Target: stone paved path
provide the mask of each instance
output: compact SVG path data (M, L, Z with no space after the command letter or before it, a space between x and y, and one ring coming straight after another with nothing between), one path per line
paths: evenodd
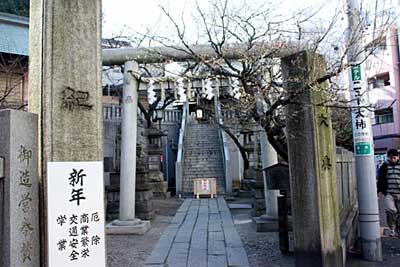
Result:
M217 199L186 199L177 212L171 223L164 232L146 262L146 266L161 266L178 267L182 266L199 267L249 266L248 258L239 235L236 230L233 224L231 214L224 199L220 198Z

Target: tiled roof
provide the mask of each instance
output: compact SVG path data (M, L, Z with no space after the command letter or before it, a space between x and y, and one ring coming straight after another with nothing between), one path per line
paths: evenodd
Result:
M5 53L13 54L22 55L28 56L29 38L29 22L28 18L12 15L4 13L0 13L0 52Z

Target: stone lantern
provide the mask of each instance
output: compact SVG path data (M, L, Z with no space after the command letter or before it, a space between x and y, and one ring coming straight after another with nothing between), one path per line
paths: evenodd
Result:
M162 131L154 127L147 128L147 136L149 141L148 148L148 174L147 179L148 179L147 183L155 196L162 197L168 197L167 191L168 189L168 182L164 180L164 175L162 171L161 165L162 151L162 137L165 135Z

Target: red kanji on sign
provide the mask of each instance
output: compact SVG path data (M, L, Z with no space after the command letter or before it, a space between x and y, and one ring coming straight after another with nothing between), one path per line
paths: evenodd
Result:
M203 190L206 191L208 190L208 180L207 179L203 179Z

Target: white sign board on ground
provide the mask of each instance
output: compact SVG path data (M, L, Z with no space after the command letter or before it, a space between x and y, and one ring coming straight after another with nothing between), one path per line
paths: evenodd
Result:
M194 196L195 194L198 199L200 195L211 195L211 199L212 198L216 196L216 178L198 178L193 180L194 189Z
M105 249L104 192L103 183L103 162L49 162L47 167L48 173L47 177L48 231L48 255L50 267L77 266L94 266L99 267L106 266Z

